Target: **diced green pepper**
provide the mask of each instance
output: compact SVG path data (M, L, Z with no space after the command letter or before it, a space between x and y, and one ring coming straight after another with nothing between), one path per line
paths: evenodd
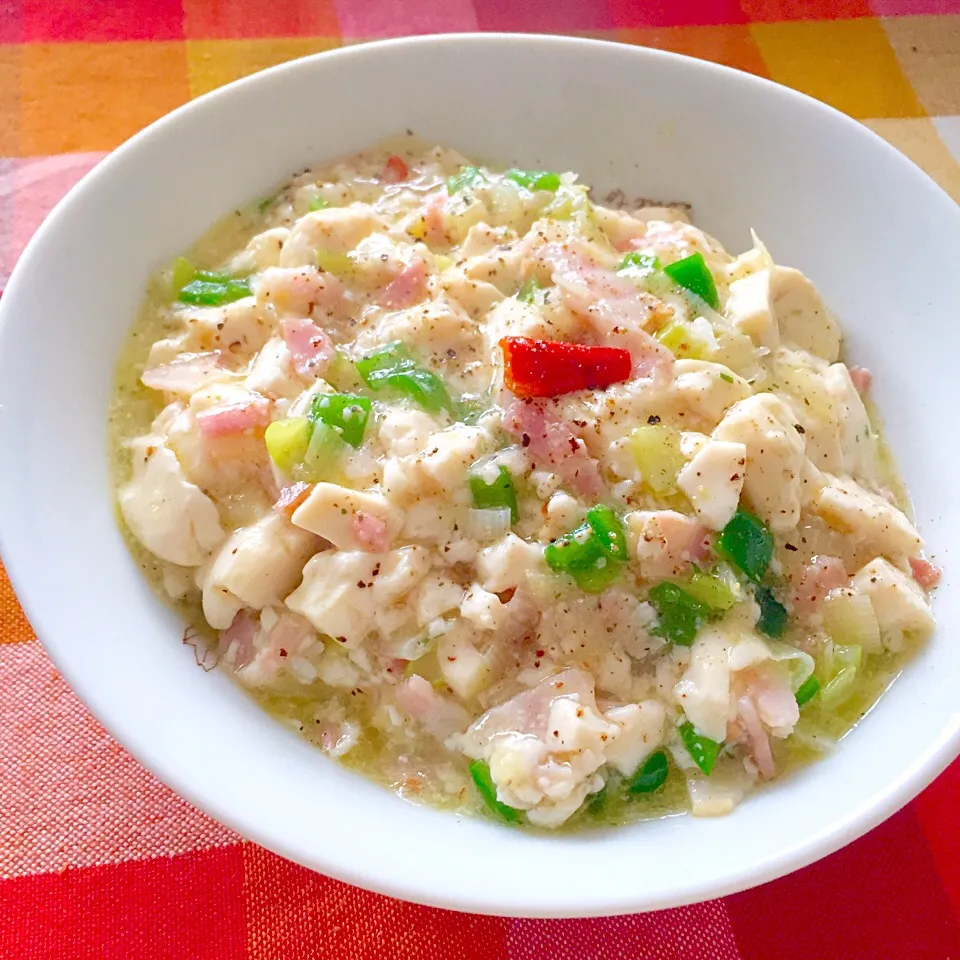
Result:
M821 686L820 682L815 675L811 675L800 685L795 694L796 701L799 707L802 707L815 697L820 690Z
M268 453L275 464L286 473L292 473L295 467L302 462L310 443L312 428L311 421L306 417L294 417L275 421L267 426L264 437Z
M537 171L530 171L518 169L506 170L505 177L531 191L543 191L554 192L561 186L561 179L559 174L553 172Z
M447 181L447 188L448 194L453 195L485 181L486 177L480 168L473 166L461 167L459 174L450 177Z
M206 274L206 277L215 277L219 279L206 279L203 272L198 272L195 279L184 286L179 292L178 297L181 302L195 305L214 306L227 304L251 295L248 279L227 278L220 274Z
M558 538L546 547L544 557L549 567L556 572L569 573L581 589L589 593L600 593L620 576L622 566L607 553L598 536L589 523L585 522L574 531Z
M336 476L341 457L345 449L345 442L334 428L323 422L314 422L309 444L298 472L298 479L313 482L321 482Z
M774 548L774 538L767 526L759 519L741 508L723 529L717 539L717 550L754 582L758 584L767 571L773 556Z
M698 733L691 722L686 721L678 729L681 740L692 758L703 773L709 775L713 769L723 744L717 742Z
M702 253L698 252L690 256L667 266L663 268L664 272L679 285L702 299L712 308L716 310L719 306L719 298L715 283Z
M387 387L409 398L428 411L434 412L445 409L455 413L455 407L442 380L435 374L422 368L413 360L402 341L395 341L356 362L357 370L371 389L378 390Z
M315 212L329 207L329 202L321 195L316 195L310 202L308 208L308 212Z
M470 487L474 505L477 509L510 509L512 523L517 523L519 515L516 491L513 478L508 468L500 465L495 480L488 483L484 477L483 470L472 473L469 478Z
M372 405L371 400L363 396L341 393L334 394L320 394L314 397L311 408L310 419L327 424L336 429L347 443L356 448L362 444Z
M688 646L692 644L702 623L709 618L710 612L709 608L677 584L665 581L651 588L647 597L657 611L658 619L650 632L681 646Z
M683 589L714 612L721 613L728 611L736 604L738 598L730 584L718 576L706 573L698 569L694 571L683 585Z
M610 507L601 504L593 507L586 514L587 523L595 535L601 548L610 559L622 562L628 560L628 554L626 536L620 519Z
M522 302L530 304L534 302L537 293L541 288L536 277L531 276L522 286L517 295L517 299Z
M616 271L618 275L632 279L645 279L654 273L662 269L662 264L656 256L633 251L626 254L617 266Z
M505 821L510 822L519 822L523 815L521 811L499 801L497 797L497 789L487 764L479 760L473 760L469 766L469 772L477 790L487 807Z
M760 616L757 622L757 629L762 633L774 639L779 639L784 633L788 619L787 609L776 598L771 590L767 587L757 585L754 590L755 598L760 608Z
M663 750L658 750L649 756L646 760L626 783L626 788L629 794L650 793L660 788L666 780L668 775L668 760L666 754Z

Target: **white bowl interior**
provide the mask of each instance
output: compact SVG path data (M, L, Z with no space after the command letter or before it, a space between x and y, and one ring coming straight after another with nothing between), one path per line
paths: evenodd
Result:
M207 96L148 129L102 164L50 215L19 264L0 306L0 531L5 561L28 614L60 668L103 723L148 767L203 809L273 850L336 877L393 895L465 910L522 915L588 915L660 908L723 894L777 876L847 843L908 800L954 756L958 748L957 680L960 651L948 639L960 620L956 590L960 502L953 491L959 453L943 434L939 419L955 406L960 295L953 277L960 258L960 213L928 178L867 130L812 100L743 74L667 54L568 38L474 36L407 40L352 48L289 64ZM352 152L403 128L491 161L574 170L599 190L694 202L697 222L736 251L746 247L753 226L780 262L798 266L816 282L845 325L852 358L875 371L875 394L931 551L947 570L935 604L941 630L862 725L831 757L758 794L720 822L675 818L576 836L534 837L410 805L338 767L264 714L224 677L201 672L180 640L182 625L149 591L115 527L108 479L105 419L115 360L151 269L186 247L215 219L308 163Z

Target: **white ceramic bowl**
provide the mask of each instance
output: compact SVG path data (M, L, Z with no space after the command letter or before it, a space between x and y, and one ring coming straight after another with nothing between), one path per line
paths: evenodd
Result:
M947 424L958 406L960 213L952 201L910 162L860 125L815 101L754 77L669 54L583 40L488 35L414 39L354 47L280 66L204 97L148 128L98 166L48 217L16 268L0 307L0 530L4 560L26 611L56 663L99 719L146 766L205 811L274 851L332 876L391 895L462 910L530 916L582 916L662 908L721 895L776 877L833 851L890 815L926 785L958 752L960 649L951 638L958 628L959 454ZM180 640L183 625L150 593L115 527L107 467L106 414L115 360L151 270L188 246L214 220L306 164L355 151L403 127L490 161L577 171L599 190L694 202L697 222L735 251L747 247L754 226L778 260L806 271L844 321L852 358L875 371L875 395L915 503L918 523L946 574L935 604L941 629L862 725L828 758L752 797L725 820L676 818L576 836L538 837L410 805L333 763L263 713L223 675L201 672Z

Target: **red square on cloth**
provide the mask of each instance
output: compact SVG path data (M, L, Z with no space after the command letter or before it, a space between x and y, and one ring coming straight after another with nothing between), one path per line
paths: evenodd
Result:
M608 30L613 29L616 25L606 0L551 0L547 2L537 2L519 3L514 0L474 0L478 24L481 30L497 32L575 33Z
M184 32L190 40L210 39L253 39L283 37L339 37L339 26L333 0L182 0L184 12Z
M89 42L127 40L175 40L183 38L183 12L180 0L23 0L22 9L24 40L33 42L82 41Z
M5 960L195 960L248 960L243 887L243 853L240 845L167 857L10 879L0 883L0 956Z
M382 0L336 0L336 8L343 39L381 38L477 30L478 22L473 0Z
M608 0L616 27L625 28L658 27L717 24L735 24L747 22L738 0Z

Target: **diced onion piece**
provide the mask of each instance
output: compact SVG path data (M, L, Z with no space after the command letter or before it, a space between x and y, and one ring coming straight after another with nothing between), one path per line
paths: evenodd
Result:
M490 509L471 509L469 513L468 527L470 536L481 541L491 541L499 539L509 533L512 525L512 517L510 508Z
M644 481L648 487L656 493L666 493L675 491L678 474L686 462L680 448L680 433L674 428L664 424L642 426L633 430L630 435L634 454Z
M882 646L879 625L871 600L868 596L843 589L831 591L823 601L821 607L824 629L836 643L860 646L868 652L881 652Z

